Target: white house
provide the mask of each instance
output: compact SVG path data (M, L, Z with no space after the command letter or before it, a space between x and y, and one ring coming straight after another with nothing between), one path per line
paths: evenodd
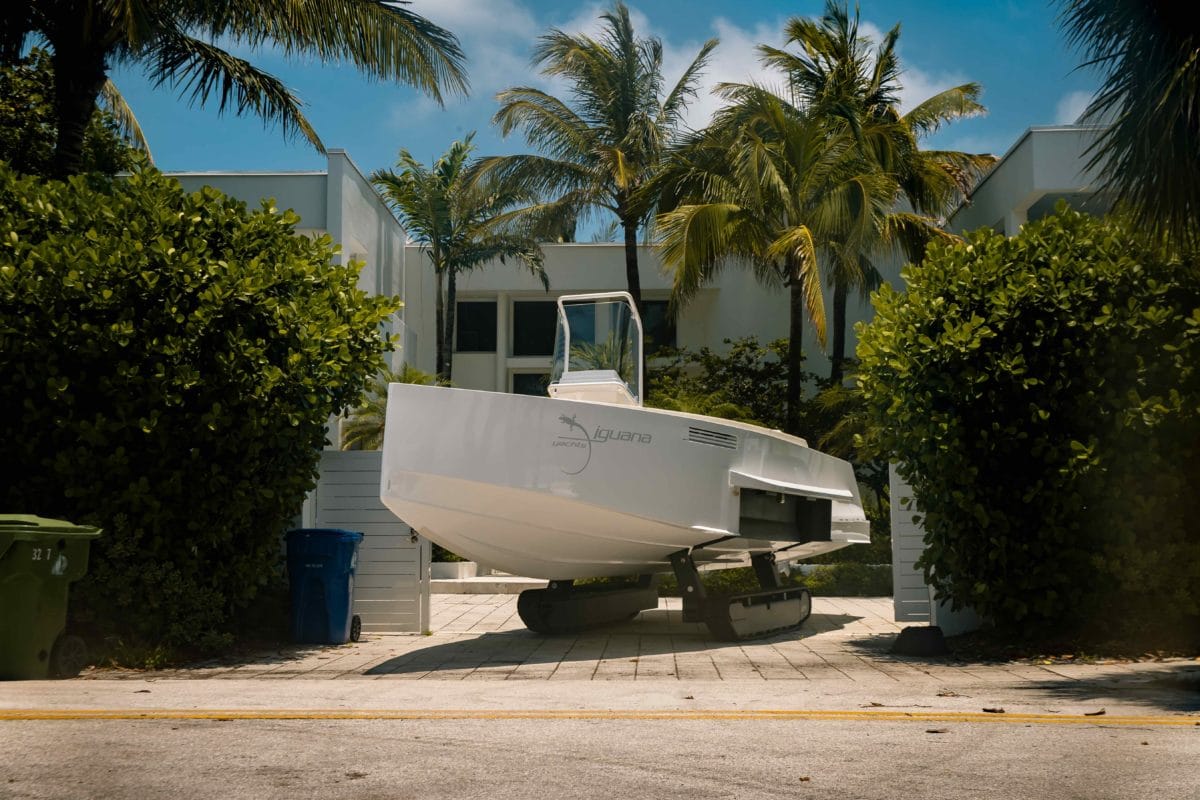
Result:
M534 277L513 263L493 263L459 278L452 380L460 387L493 391L542 394L550 371L555 332L555 298L564 294L626 289L624 245L615 243L543 244L545 266L551 285L548 293ZM674 322L667 317L671 278L664 274L656 247L642 245L639 254L646 334L654 345L698 349L704 346L722 349L724 339L754 335L764 342L788 336L787 291L762 287L746 271L727 269L713 287L703 289ZM407 257L411 264L426 256L411 244Z
M492 262L459 278L452 379L461 388L520 393L543 393L550 369L555 329L555 300L560 294L625 290L626 284L623 243L570 243L542 245L550 287L549 292L526 270L513 263ZM653 344L695 350L705 346L720 352L729 349L724 340L755 336L763 343L788 336L788 291L781 287L770 288L758 283L748 269L730 264L672 320L667 316L672 278L665 271L657 247L642 244L638 254L646 333ZM423 248L410 243L404 257L410 273L422 261L427 277L421 302L428 310L434 303L432 272ZM811 326L805 329L806 370L827 375L830 363ZM870 317L870 303L851 297L848 309L849 324L847 354L854 355L853 323ZM433 313L422 316L421 341L434 340ZM827 315L832 310L832 291L825 288ZM899 264L891 264L889 279L898 278Z
M392 331L402 339L399 358L431 373L436 366L435 279L424 249L406 241L405 232L374 187L343 150L332 149L325 170L296 172L171 172L188 191L208 184L255 207L263 198L272 198L276 207L293 209L301 218L301 233L328 233L341 248L340 258L365 261L359 287L374 293L400 295L405 304L392 323ZM552 286L547 293L536 279L512 263L494 262L459 278L452 379L459 387L508 392L544 391L544 378L549 372L554 333L554 300L561 294L625 289L624 248L620 243L544 244L545 265ZM754 335L763 343L788 336L787 291L758 284L747 270L730 265L712 286L702 290L673 322L666 315L671 282L653 245L639 248L640 273L646 308L646 326L655 343L677 347L725 349L724 340ZM828 371L828 359L818 346L812 328L805 331L806 369L820 374ZM851 299L850 324L869 316L869 304ZM853 353L854 339L850 330L848 352Z
M1008 236L1014 236L1026 222L1035 221L1052 213L1061 199L1077 210L1101 213L1109 207L1106 198L1097 190L1098 174L1087 167L1086 151L1097 139L1103 128L1089 125L1034 126L1025 131L973 190L968 198L948 219L947 227L951 232L960 233L987 226Z

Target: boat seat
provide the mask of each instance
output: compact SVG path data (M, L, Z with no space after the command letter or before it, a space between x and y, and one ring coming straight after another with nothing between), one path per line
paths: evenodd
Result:
M638 405L627 384L615 370L607 369L566 372L554 383L549 386L549 396L559 399L577 400L620 405Z

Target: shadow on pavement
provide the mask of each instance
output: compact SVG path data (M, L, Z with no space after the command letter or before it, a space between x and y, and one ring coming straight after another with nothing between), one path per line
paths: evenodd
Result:
M525 629L483 633L415 650L385 661L364 671L365 675L402 674L520 665L530 666L615 659L634 659L642 655L715 652L748 644L774 644L804 640L822 633L840 629L862 618L843 614L815 614L799 629L744 642L723 642L711 640L707 628L701 624L685 624L678 621L679 611L655 609L642 612L638 619L625 624L594 629L582 633L556 636L536 634Z
M1106 671L1104 664L1095 665L1095 672L1040 680L1023 681L1014 675L1015 688L1080 702L1135 701L1182 713L1200 713L1200 663L1188 662L1143 668L1133 671L1114 665ZM846 640L847 647L865 657L914 665L965 667L982 665L1004 667L1005 661L969 661L951 654L940 657L920 657L893 655L889 650L897 634L872 634ZM1027 667L1028 662L1016 662ZM1065 665L1071 669L1078 665Z
M1168 665L1131 673L1119 669L1071 679L1032 681L1024 688L1066 700L1100 702L1107 700L1120 701L1136 701L1157 706L1165 710L1182 713L1200 713L1200 663L1182 663L1175 665Z
M283 643L272 647L268 646L198 662L187 663L165 670L174 673L186 673L193 670L232 669L249 666L283 665L327 653L330 660L343 654L335 651L340 645Z

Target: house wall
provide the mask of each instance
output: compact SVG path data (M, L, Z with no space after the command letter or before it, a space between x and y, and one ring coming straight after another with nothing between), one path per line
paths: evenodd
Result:
M327 195L327 177L325 172L226 173L216 172L173 172L168 175L177 179L186 191L193 192L204 186L212 186L226 194L246 202L254 210L264 198L272 198L276 207L282 210L292 209L301 217L300 228L324 231L326 227Z
M1062 195L1065 199L1094 193L1099 174L1087 168L1085 153L1096 140L1102 129L1097 127L1067 125L1029 128L974 190L967 201L949 218L947 228L958 234L986 226L1012 237L1028 219L1030 209L1047 196Z
M552 300L563 294L626 290L623 244L615 243L543 244L545 264L551 287L547 293L538 280L517 264L493 262L458 278L457 301L497 301L497 353L454 353L453 382L461 388L507 391L513 373L533 371L549 372L550 357L516 357L512 355L512 303L525 300ZM788 298L786 289L763 287L747 269L731 266L722 271L712 285L701 290L676 319L677 345L695 350L706 346L721 352L728 349L723 340L755 335L763 343L788 336ZM671 276L665 274L658 250L652 246L639 247L639 263L643 297L648 300L668 300L671 294ZM426 285L422 336L434 337L434 278L424 248L409 243L406 258L410 274L421 272ZM829 368L828 355L820 350L812 327L805 330L806 369L826 375ZM851 326L847 351L852 356L854 346L853 323L871 316L868 301L851 298L848 311ZM890 279L898 280L899 260L888 260L880 267ZM827 314L832 315L832 292L825 289ZM416 297L415 287L404 296Z

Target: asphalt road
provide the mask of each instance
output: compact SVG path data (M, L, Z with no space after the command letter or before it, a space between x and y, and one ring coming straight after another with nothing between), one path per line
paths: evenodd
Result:
M1088 798L1196 798L1200 793L1200 726L1085 723L891 721L860 716L850 720L685 718L648 720L617 716L613 718L580 719L228 720L216 719L0 721L0 798L111 798L117 800L216 798L396 798L506 800L510 798L840 798Z

